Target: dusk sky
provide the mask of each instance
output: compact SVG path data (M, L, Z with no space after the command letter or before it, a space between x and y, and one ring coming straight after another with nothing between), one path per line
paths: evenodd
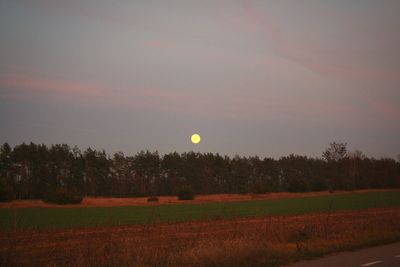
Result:
M380 157L396 157L400 151L400 0L381 0L237 1L108 1L0 0L0 143L8 142L12 145L28 142L51 144L62 143L105 150L110 154L120 150L130 156L141 150L157 151L161 153L195 151L248 156L252 155L278 157L292 153L319 157L331 141L347 142L350 150L359 149L369 156ZM196 146L190 142L191 133L199 133L203 140Z

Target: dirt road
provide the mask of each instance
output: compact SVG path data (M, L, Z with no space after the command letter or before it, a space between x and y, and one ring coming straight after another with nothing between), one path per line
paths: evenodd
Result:
M364 249L358 251L338 253L338 254L329 256L319 259L306 261L302 261L292 265L286 267L321 267L319 266L330 267L336 266L345 267L365 267L369 266L378 267L396 267L400 266L400 242L392 244Z

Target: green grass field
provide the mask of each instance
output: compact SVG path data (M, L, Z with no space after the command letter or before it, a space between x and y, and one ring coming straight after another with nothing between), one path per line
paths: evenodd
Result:
M100 226L123 224L145 224L157 222L169 222L223 218L231 218L272 215L287 215L344 210L354 210L378 207L389 207L400 206L400 191L390 191L386 192L373 192L323 196L269 200L258 200L234 202L214 202L202 204L173 204L150 206L108 207L50 208L0 209L0 229L4 230L11 229L45 229Z

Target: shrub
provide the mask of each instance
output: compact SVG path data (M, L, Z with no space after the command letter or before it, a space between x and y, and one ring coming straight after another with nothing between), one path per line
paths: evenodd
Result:
M82 195L77 192L77 191L73 189L61 188L55 188L57 189L50 190L46 196L43 200L44 202L60 204L77 204L81 203L83 199Z
M253 183L250 189L250 193L252 193L256 195L261 194L266 194L268 192L268 188L265 184L260 181L257 181Z
M157 196L150 196L149 198L148 196L147 202L158 202L159 201Z
M182 187L178 189L177 194L178 199L181 200L193 200L195 196L193 190L190 186L182 186Z

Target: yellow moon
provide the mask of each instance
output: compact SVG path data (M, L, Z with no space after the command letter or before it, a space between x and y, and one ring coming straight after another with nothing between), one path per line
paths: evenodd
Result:
M193 134L191 137L191 141L193 144L197 144L200 143L201 139L200 135L198 134Z

